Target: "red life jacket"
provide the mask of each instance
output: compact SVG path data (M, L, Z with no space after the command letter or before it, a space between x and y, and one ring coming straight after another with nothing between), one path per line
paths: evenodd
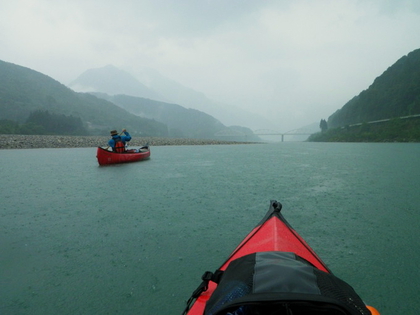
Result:
M125 145L123 141L122 142L121 137L118 137L116 140L114 137L114 142L115 142L113 150L118 153L122 153L126 152Z

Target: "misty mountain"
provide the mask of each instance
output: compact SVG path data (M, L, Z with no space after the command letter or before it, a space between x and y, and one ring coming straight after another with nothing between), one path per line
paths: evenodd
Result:
M108 95L104 93L92 93L96 96L107 100L136 115L161 122L168 126L168 133L170 137L185 138L199 138L204 139L208 138L243 141L246 134L248 136L247 141L259 141L258 137L254 136L250 129L244 127L239 131L236 127L228 128L215 118L203 112L193 109L187 109L179 105L156 101L149 99L124 95Z
M244 126L255 130L265 128L274 124L270 121L257 114L249 112L232 105L210 99L203 93L184 86L163 76L154 69L146 68L142 68L141 70L135 72L135 76L142 82L148 86L159 92L172 102L183 106L189 108L197 109L213 116L227 126Z
M80 92L100 92L112 95L122 94L127 95L148 98L157 100L166 101L159 93L141 83L129 73L119 69L111 65L100 68L87 70L79 76L79 77L69 84L69 87L74 90Z
M239 125L255 129L264 128L273 123L260 116L229 105L214 101L208 98L205 94L184 86L159 74L157 71L149 68L144 68L138 71L134 74L118 69L113 66L108 66L101 68L88 70L81 75L68 86L78 92L93 92L104 93L111 95L125 94L125 95L141 97L180 105L186 108L192 108L206 113L214 117L226 126Z
M89 134L108 135L110 129L118 129L127 128L133 135L152 136L167 136L167 128L165 124L132 114L110 102L85 93L77 93L48 76L33 70L0 60L0 119L3 123L8 121L23 124L33 114L44 113L48 116L65 118L69 121L79 118Z
M316 133L320 131L320 125L321 124L318 122L313 123L299 128L293 131L297 134L295 135L287 136L287 140L290 141L306 141L310 135Z
M363 91L345 104L342 108L338 110L328 118L328 127L331 128L366 122L399 117L411 115L420 114L420 49L417 49L404 56L387 69L384 73L375 79L368 89Z
M97 97L89 93L76 92L47 76L36 71L10 63L0 61L0 125L5 133L46 134L75 134L107 135L111 129L128 129L133 136L145 136L214 139L241 141L257 141L251 130L246 130L246 134L242 132L236 131L236 135L232 137L233 129L228 128L212 116L194 109L186 109L179 105L161 102L149 99L123 95L111 96L101 94ZM134 78L133 83L138 88ZM230 137L224 136L230 132Z

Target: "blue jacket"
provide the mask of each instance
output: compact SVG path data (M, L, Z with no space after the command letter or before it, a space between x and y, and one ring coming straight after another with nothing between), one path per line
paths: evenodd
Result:
M131 138L130 134L126 131L124 132L125 136L114 135L108 142L108 145L114 149L115 144L115 140L113 139L118 139L120 137L124 145L131 140Z

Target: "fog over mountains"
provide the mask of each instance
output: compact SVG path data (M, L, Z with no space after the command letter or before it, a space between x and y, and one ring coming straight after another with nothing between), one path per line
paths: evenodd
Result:
M250 128L254 130L261 129L272 128L273 123L262 117L230 105L224 104L211 100L202 93L186 87L174 81L164 77L153 69L145 68L135 73L119 69L111 64L104 67L87 70L69 84L70 88L78 92L94 92L105 93L111 95L117 95L121 94L131 96L146 98L153 100L171 103L180 105L184 107L199 110L212 116L227 126L242 126Z

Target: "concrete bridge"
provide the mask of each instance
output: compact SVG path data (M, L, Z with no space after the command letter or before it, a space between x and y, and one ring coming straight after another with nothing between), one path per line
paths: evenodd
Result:
M285 132L281 132L273 130L267 129L259 129L254 131L254 135L265 136L274 135L281 136L281 141L284 142L284 137L289 135L292 136L304 135L309 136L315 132L312 130L298 129L292 130Z

